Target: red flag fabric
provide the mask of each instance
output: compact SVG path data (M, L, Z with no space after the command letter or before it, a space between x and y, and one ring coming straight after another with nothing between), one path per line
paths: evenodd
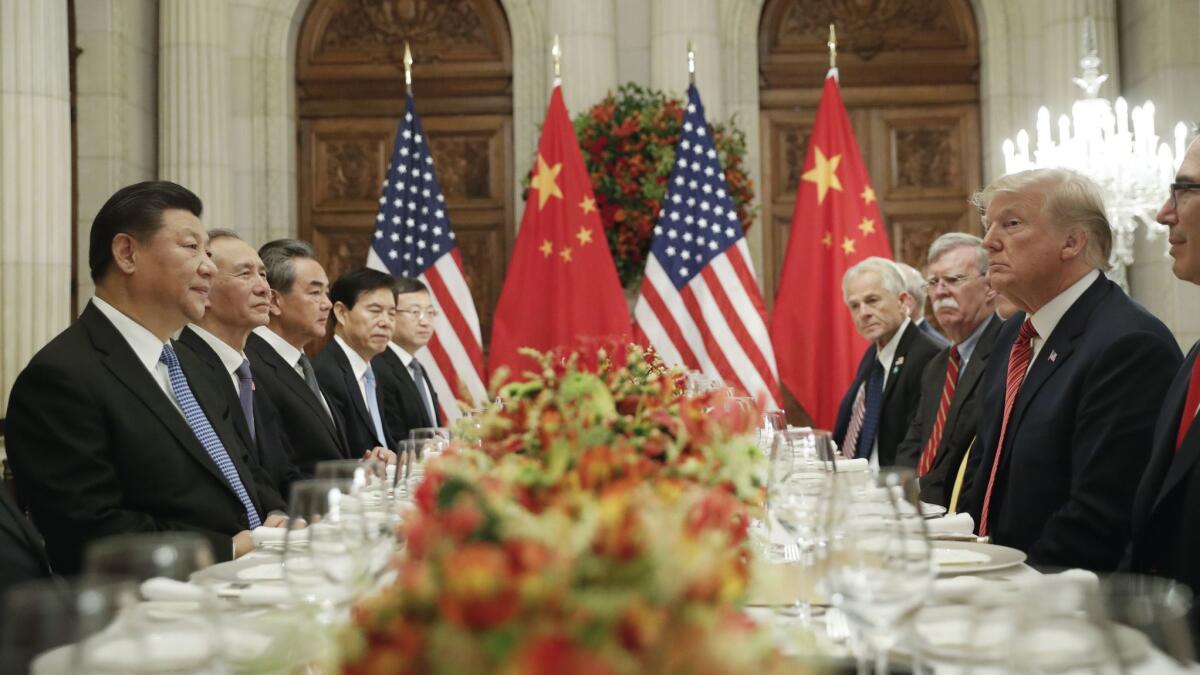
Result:
M809 414L818 428L830 429L835 423L839 402L852 381L859 361L869 343L858 334L844 301L841 282L846 269L870 256L893 257L882 217L838 87L836 68L827 75L813 128L793 214L790 235L770 329L782 382Z
M584 365L595 365L595 349L606 344L628 342L631 331L628 306L608 247L590 181L559 87L554 87L539 143L529 195L493 322L490 362L492 372L506 366L514 376L537 365L517 350L527 347L540 350L580 350Z

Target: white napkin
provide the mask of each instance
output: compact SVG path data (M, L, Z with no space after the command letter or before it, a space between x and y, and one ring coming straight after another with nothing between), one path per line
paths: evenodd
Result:
M140 588L142 596L149 601L155 601L194 602L203 600L206 594L202 588L187 583L164 577L154 577L143 582Z
M287 527L269 527L261 526L254 529L251 533L252 540L256 546L261 546L267 544L284 544L287 536ZM308 537L308 533L307 529L295 529L292 534L293 540L307 541Z
M986 582L978 577L966 575L935 579L931 594L931 600L940 603L949 603L969 601L984 589Z
M838 459L836 462L836 468L839 473L845 473L867 471L870 467L868 458L845 459Z
M926 523L927 532L932 536L942 534L971 534L974 530L974 522L972 516L967 513L958 513L956 514L927 520Z
M254 584L243 590L240 594L238 599L241 604L248 605L273 605L289 603L293 599L290 588L286 585L262 584Z

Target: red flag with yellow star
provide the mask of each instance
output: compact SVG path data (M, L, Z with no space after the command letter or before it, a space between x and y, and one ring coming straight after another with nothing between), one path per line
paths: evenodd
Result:
M596 349L612 342L623 344L629 340L631 329L627 303L607 244L590 181L559 87L554 87L539 143L536 164L518 235L493 320L490 360L492 372L506 366L513 376L536 367L535 361L517 352L524 347L543 350L579 350L585 365L594 365Z
M849 386L868 343L857 332L843 298L842 279L846 270L869 256L893 257L878 205L838 87L836 69L832 69L827 77L814 123L793 214L789 240L770 327L770 332L782 382L809 414L818 428L832 429L840 401Z

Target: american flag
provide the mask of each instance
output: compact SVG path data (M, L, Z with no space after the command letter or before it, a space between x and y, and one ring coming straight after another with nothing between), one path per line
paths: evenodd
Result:
M668 362L721 378L727 385L737 386L753 396L766 398L766 405L777 408L781 401L776 363L766 324L765 308L750 261L748 249L703 110L698 92L693 84L688 91L688 103L667 192L652 239L651 253L634 313L637 332Z
M388 272L397 277L419 278L430 289L433 303L439 312L430 344L416 355L433 385L446 420L454 420L461 416L456 400L467 398L481 403L487 397L483 379L482 343L477 311L464 276L460 257L446 211L445 200L435 175L433 162L422 126L416 113L412 96L407 95L405 115L395 139L391 159L383 185L373 242L368 254L368 267Z

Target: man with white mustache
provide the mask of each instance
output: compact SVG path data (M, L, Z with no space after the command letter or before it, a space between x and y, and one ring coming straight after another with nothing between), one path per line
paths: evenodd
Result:
M926 284L934 312L950 344L931 360L922 374L921 401L905 438L899 448L897 463L918 469L922 501L953 507L964 480L969 480L978 461L979 453L970 451L975 438L980 406L976 389L1001 323L995 315L995 293L986 281L987 254L979 237L963 233L947 233L933 242L928 253L929 274Z

